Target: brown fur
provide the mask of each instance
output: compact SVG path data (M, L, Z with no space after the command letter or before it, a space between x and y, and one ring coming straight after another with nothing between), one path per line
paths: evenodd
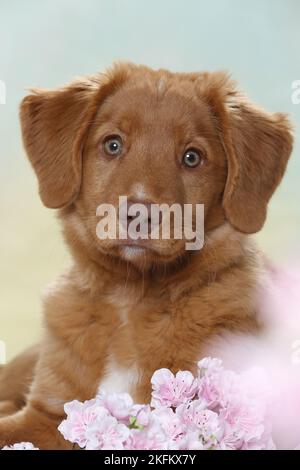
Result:
M65 238L74 258L74 265L50 288L44 300L46 335L37 353L19 358L0 373L0 399L4 401L2 414L10 414L16 407L22 410L0 420L0 447L11 442L30 441L42 448L70 448L55 429L64 416L63 403L74 399L85 400L94 396L101 381L106 376L108 361L113 359L120 369L137 371L139 377L130 391L138 402L149 400L151 374L160 367L193 370L207 341L214 335L223 331L254 331L259 328L256 299L262 265L260 257L247 236L261 229L265 220L268 201L282 178L292 147L292 139L287 118L281 114L270 115L252 105L237 91L234 83L223 73L174 74L164 70L154 71L146 67L129 64L118 64L105 74L83 79L57 91L35 91L24 99L21 108L21 120L25 148L38 178L41 197L46 206L59 209L59 217L63 224ZM205 203L206 246L200 251L186 252L183 240L150 240L143 255L128 260L118 240L99 240L96 235L96 207L103 202L117 204L119 195L126 195L132 200L138 199L136 183L143 184L145 201L160 203ZM124 155L113 160L106 157L100 143L106 135L121 135L125 145ZM183 168L181 161L185 148L199 148L205 156L204 164L196 169ZM24 376L33 377L29 391Z

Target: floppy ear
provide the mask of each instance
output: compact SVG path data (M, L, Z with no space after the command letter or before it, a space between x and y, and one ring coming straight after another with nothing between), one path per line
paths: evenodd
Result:
M91 105L99 86L96 80L82 80L60 89L53 91L35 90L22 101L20 112L21 125L24 145L28 156L38 178L40 195L43 202L47 207L58 208L70 203L76 198L80 187L81 179L81 147L83 138L89 122L88 116Z
M49 208L60 208L73 202L79 193L81 182L82 152L85 138L101 102L122 85L134 69L133 64L117 63L112 68L107 70L105 74L99 74L84 79L80 79L63 88L54 91L34 90L31 95L25 97L21 105L20 114L21 125L24 145L28 156L38 178L40 195L43 202Z
M292 149L293 140L291 132L291 126L286 116L280 113L269 114L252 105L239 93L235 89L235 84L223 73L213 74L210 89L206 88L207 97L216 117L220 135L227 158L228 174L223 200L223 205L226 217L233 227L240 231L248 234L258 232L263 226L266 218L268 202L283 177Z
M263 226L266 218L268 202L282 179L292 150L292 139L290 123L285 115L278 113L271 115L241 101L238 106L230 111L229 124L229 135L225 143L228 162L228 174L223 203L224 208L227 218L235 228L244 233L254 233L259 231Z

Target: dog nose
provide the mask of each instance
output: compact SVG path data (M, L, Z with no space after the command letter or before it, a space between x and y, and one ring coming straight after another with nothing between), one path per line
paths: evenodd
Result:
M148 200L136 199L127 200L127 211L124 212L124 207L120 218L121 222L127 222L127 226L133 221L137 218L139 222L138 228L141 233L152 233L152 230L159 226L162 221L162 215L158 204Z
M129 200L127 204L127 219L129 223L132 220L141 213L145 216L142 218L149 221L147 222L151 222L151 206L152 208L154 203L148 201L138 200Z

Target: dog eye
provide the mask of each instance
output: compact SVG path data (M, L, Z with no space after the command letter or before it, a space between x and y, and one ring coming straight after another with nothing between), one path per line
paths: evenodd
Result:
M195 168L196 167L204 162L204 157L198 152L195 150L191 149L186 151L183 157L183 161L184 165L191 168Z
M121 137L117 136L112 136L105 139L103 147L106 154L110 156L118 156L122 153L123 145Z

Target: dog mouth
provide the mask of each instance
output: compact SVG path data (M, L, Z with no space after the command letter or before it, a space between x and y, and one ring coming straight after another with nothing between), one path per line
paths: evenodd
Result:
M141 239L135 240L126 239L128 240L119 240L115 245L119 257L125 261L140 265L144 268L151 265L154 266L172 262L183 255L185 252L184 248L178 246L166 249L166 246L160 246L150 240Z
M149 253L149 249L146 249L148 248L137 245L124 245L122 246L121 247L121 255L123 259L130 261L136 260L141 258L141 257L145 258Z
M118 239L116 244L120 247L131 247L142 248L154 251L156 251L155 247L151 244L151 240L147 239L143 239L137 238L139 239L133 239L130 238L126 239Z
M126 239L128 240L118 240L117 245L121 257L127 260L132 260L137 259L141 257L145 257L150 255L155 256L159 256L159 252L157 248L156 248L147 240L142 239L134 240Z
M128 270L128 265L134 266L138 271L147 272L156 269L166 269L166 266L170 266L178 261L183 262L187 255L184 244L180 243L172 244L172 247L166 243L161 244L157 241L141 239L135 240L130 239L124 240L117 239L103 245L98 243L97 246L98 250L109 259L113 259L125 262Z

